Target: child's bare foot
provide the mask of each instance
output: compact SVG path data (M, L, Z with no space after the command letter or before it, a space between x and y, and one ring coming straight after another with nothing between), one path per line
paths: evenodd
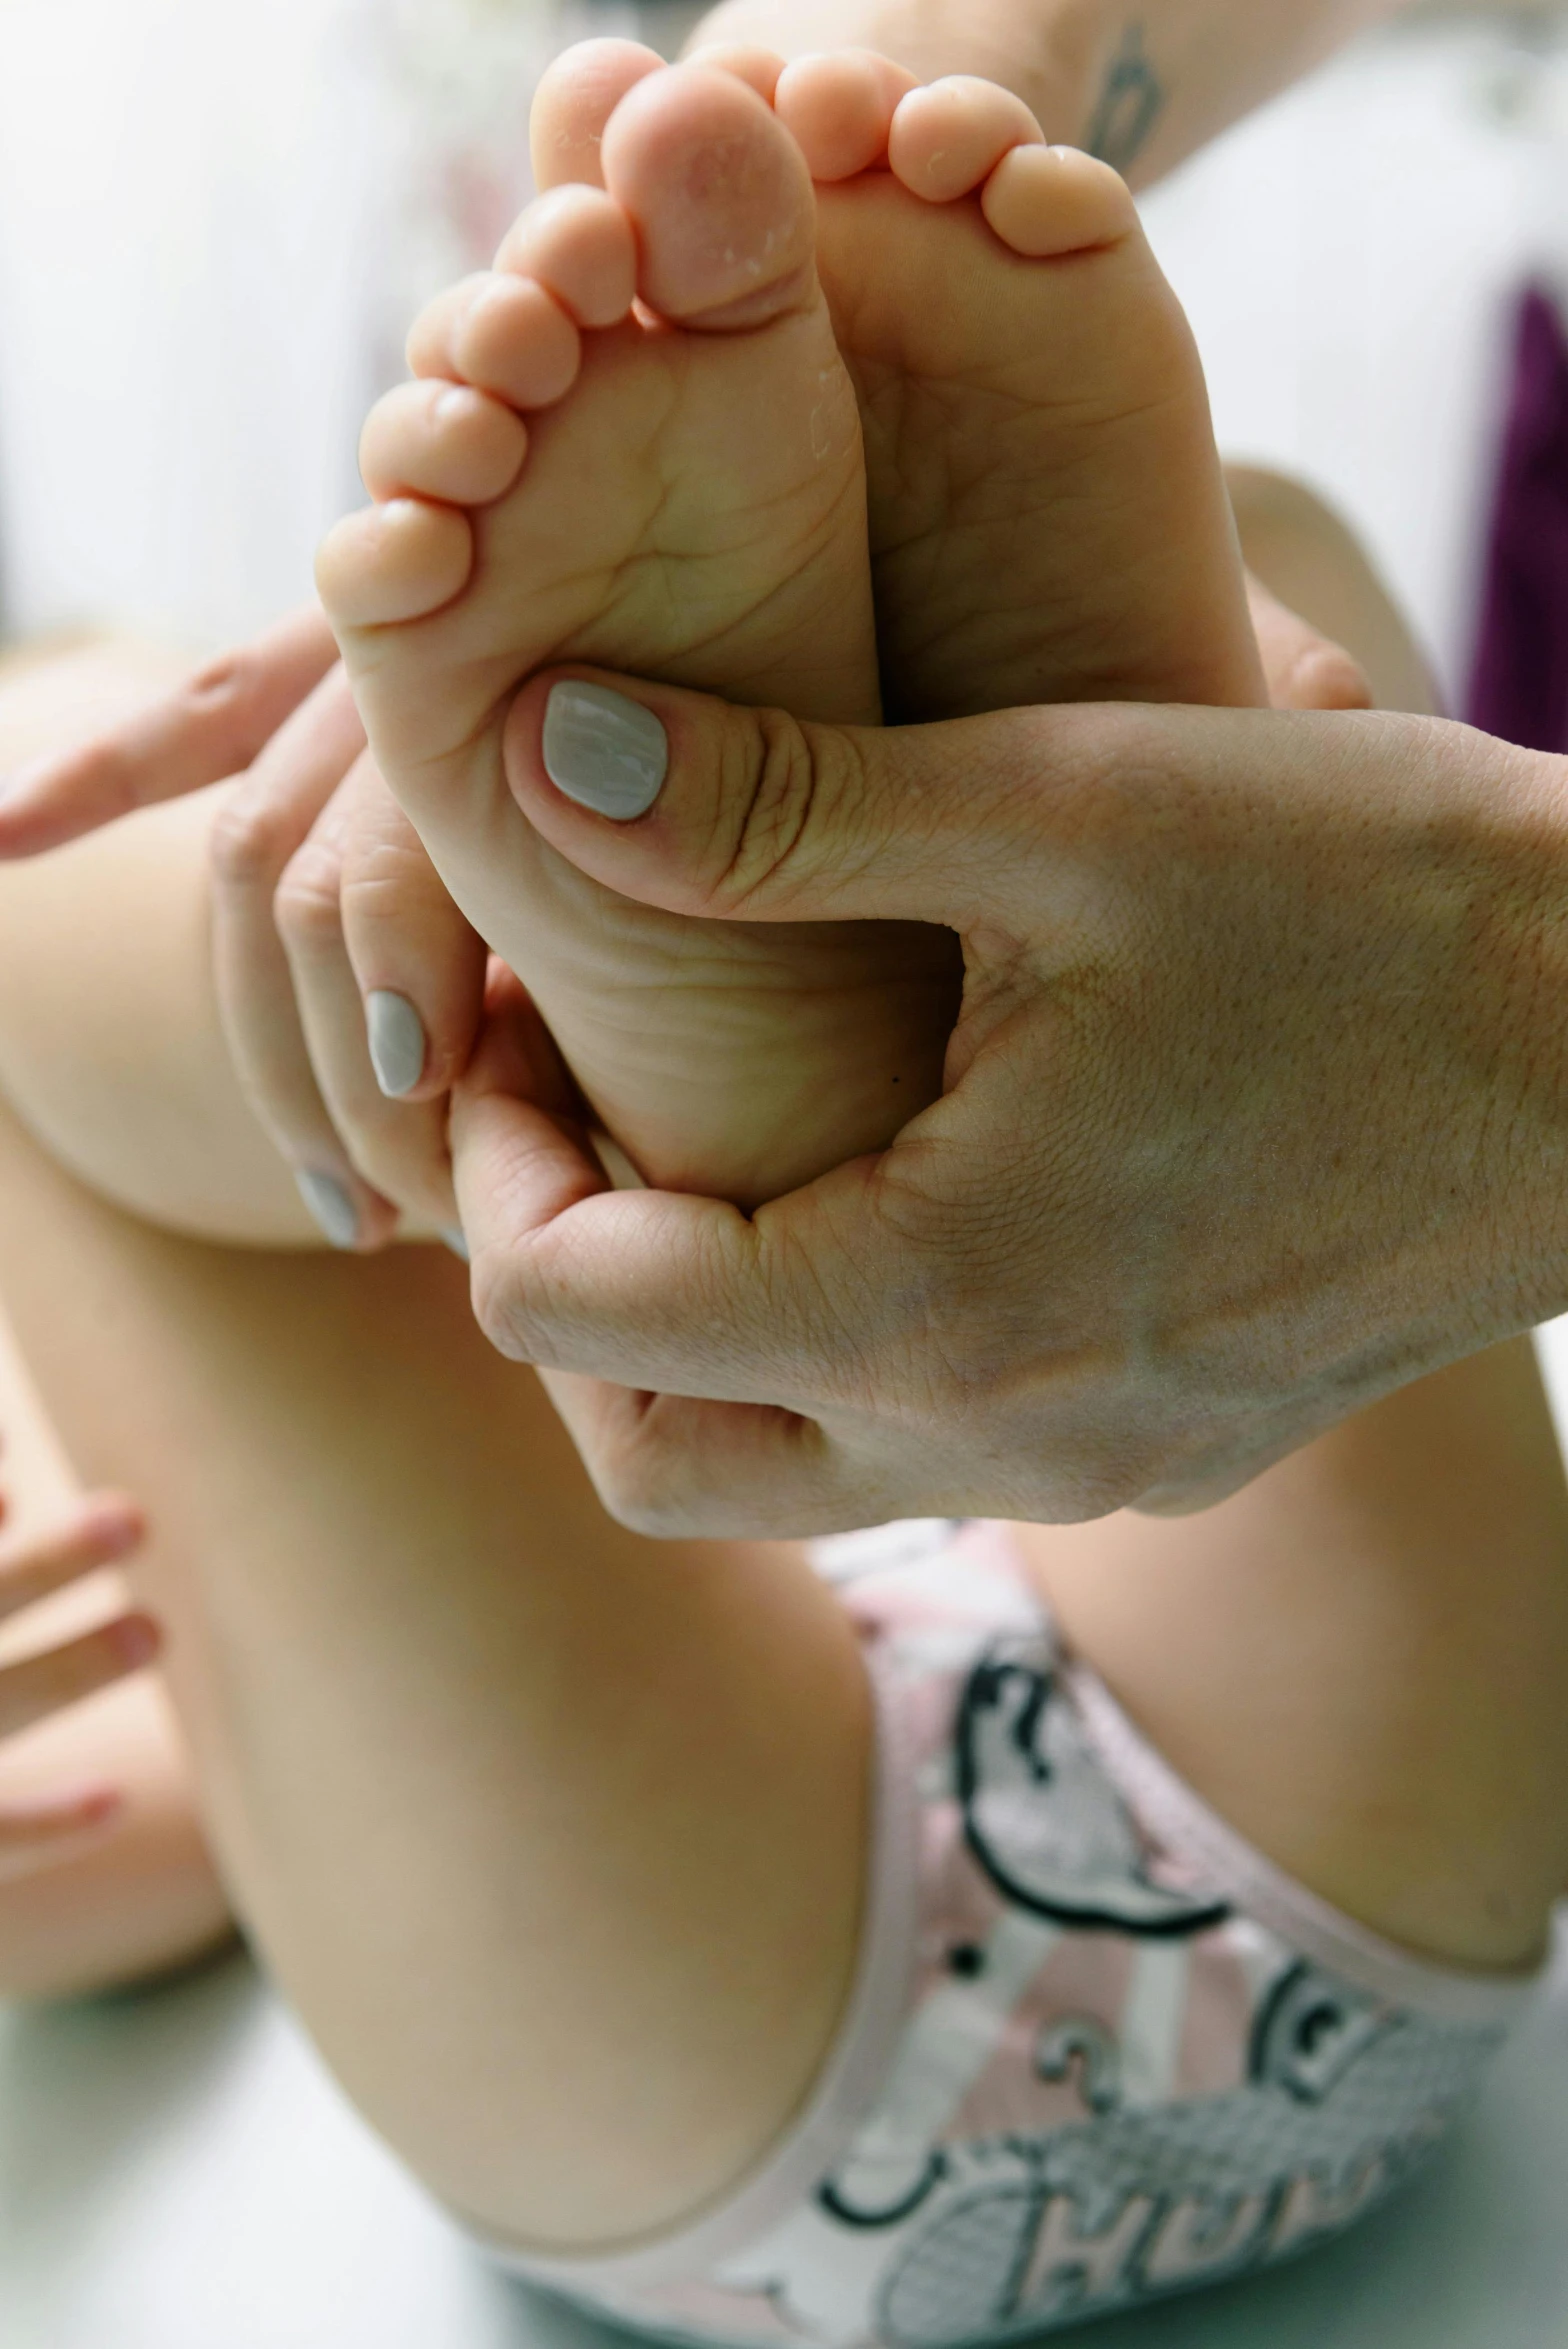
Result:
M376 507L339 527L322 553L320 581L378 757L465 911L531 987L592 1106L650 1179L756 1201L886 1140L936 1088L956 994L951 941L921 929L709 930L617 899L539 843L505 786L504 731L515 688L546 661L594 662L837 720L875 722L880 709L857 405L815 276L813 190L796 144L763 101L734 77L691 66L650 76L618 109L602 143L605 190L562 189L530 208L507 240L496 272L442 297L415 327L410 354L418 377L372 414L362 455Z
M1143 235L1132 199L1116 173L1076 150L1049 148L1021 101L990 83L960 77L925 87L884 58L849 51L790 64L764 52L714 49L701 58L768 95L818 181L818 265L842 353L857 384L865 439L884 695L890 719L933 718L1052 700L1130 699L1249 705L1265 698L1199 355L1186 320ZM628 42L594 44L593 70L558 71L545 82L535 120L535 170L542 186L597 178L599 138L618 98L659 66L654 53Z
M628 43L574 51L549 77L535 117L540 179L559 183L509 238L498 276L450 295L415 329L415 367L471 388L408 387L377 411L366 436L366 479L385 503L329 540L321 580L381 762L465 910L533 988L591 1102L651 1179L754 1201L885 1140L936 1090L955 983L949 941L914 931L706 928L629 905L583 879L535 839L504 787L503 734L514 687L545 663L573 658L841 719L876 715L861 464L850 393L810 261L813 209L796 133L819 172L891 168L832 188L822 209L839 319L870 428L885 656L902 711L934 714L1056 696L1252 701L1263 694L1196 353L1118 178L1085 156L1045 148L1015 99L969 82L920 91L876 60L822 60L791 69L749 55L672 71ZM526 457L516 408L549 404ZM625 319L635 287L666 323Z

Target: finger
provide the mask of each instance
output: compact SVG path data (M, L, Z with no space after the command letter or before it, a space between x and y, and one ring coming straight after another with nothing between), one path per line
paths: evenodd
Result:
M778 711L738 708L671 688L578 671L541 675L522 689L508 721L505 756L509 787L538 833L582 870L623 895L698 917L752 920L917 918L963 929L999 923L1012 911L1033 931L1043 918L1042 820L1063 792L1102 776L1137 717L1127 710L1022 710L898 730L804 724Z
M269 746L218 817L211 843L214 975L219 1008L232 1063L253 1114L295 1174L307 1205L334 1246L366 1250L384 1245L396 1229L396 1211L359 1174L321 1096L302 1023L288 957L276 926L275 900L283 874L364 750L364 734L341 671L334 671Z
M34 1802L0 1807L0 1884L16 1881L75 1855L76 1851L99 1841L118 1824L125 1810L125 1798L117 1788L97 1786L57 1794Z
M884 1281L873 1294L875 1230L864 1194L870 1164L845 1169L787 1203L795 1217L780 1226L779 1211L766 1208L750 1219L723 1201L648 1191L611 1192L581 1125L539 1095L506 1036L491 1026L453 1097L451 1133L458 1204L472 1255L475 1311L491 1342L513 1359L672 1395L790 1407L832 1399L838 1385L856 1391L862 1332L874 1329ZM827 1320L824 1298L843 1301Z
M284 721L336 662L336 647L322 612L313 605L253 641L206 664L185 685L127 723L69 752L30 766L0 790L0 857L29 856L62 844L137 809L192 792L246 770Z
M447 1146L445 1096L412 1102L389 1095L377 1078L370 1045L365 999L350 956L345 930L345 875L351 842L369 826L381 827L399 848L402 822L368 756L358 764L283 875L275 902L277 927L287 959L318 1098L359 1177L399 1208L436 1229L454 1229L458 1221ZM377 1032L384 1055L414 1066L410 1025L419 1030L419 1066L427 1055L419 1019L408 997L385 992L377 1007ZM362 848L373 870L377 859L374 842Z
M472 1053L484 1003L488 956L484 943L458 909L417 834L368 760L362 765L342 843L342 909L344 941L364 1003L362 1026L368 1028L371 1058L381 1092L392 1102L442 1102Z
M105 1496L88 1503L72 1520L48 1534L23 1541L13 1537L0 1543L0 1621L38 1603L87 1574L132 1555L145 1537L145 1519L134 1503L121 1497Z
M1272 706L1285 710L1356 710L1373 708L1373 692L1365 672L1349 652L1326 637L1273 596L1260 580L1249 572L1247 582L1250 608Z
M142 1614L130 1614L61 1647L0 1671L0 1740L10 1737L147 1667L161 1650L161 1634L152 1619Z
M714 1403L642 1392L548 1371L542 1378L608 1512L625 1526L654 1538L801 1540L882 1523L900 1515L958 1513L928 1501L918 1482L906 1476L890 1491L884 1470L856 1458L811 1418L764 1406Z

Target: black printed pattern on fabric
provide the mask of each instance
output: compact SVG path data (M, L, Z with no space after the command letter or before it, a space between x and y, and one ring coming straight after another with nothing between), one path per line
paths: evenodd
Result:
M591 2288L582 2295L621 2320L691 2344L812 2344L814 2349L986 2349L1256 2270L1344 2230L1410 2178L1467 2104L1505 2034L1501 2021L1455 2021L1361 1991L1246 1914L1148 1835L1101 1760L1045 1625L997 1608L978 1616L972 1586L944 1601L927 1562L877 1584L869 1618L900 1728L892 1747L913 1777L921 1831L920 1982L877 2097L831 2176L738 2251L662 2285Z
M1086 1742L1074 1711L1057 1699L1053 1661L1042 1658L1038 1641L998 1644L972 1672L961 1701L956 1730L956 1777L969 1849L998 1890L1014 1904L1065 1924L1157 1936L1193 1934L1211 1929L1230 1915L1228 1903L1162 1887L1146 1874L1141 1839L1122 1801Z

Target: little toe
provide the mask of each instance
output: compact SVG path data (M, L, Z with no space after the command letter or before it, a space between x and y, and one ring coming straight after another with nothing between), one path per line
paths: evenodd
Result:
M474 554L473 532L465 515L450 507L403 497L347 517L330 532L317 557L316 578L321 599L334 629L340 632L383 627L423 618L443 608L462 592L472 573Z
M421 316L408 341L410 368L420 377L447 377L492 394L520 409L549 407L571 389L581 368L581 336L571 316L540 283L508 272L490 272L468 280L435 300Z
M654 50L624 39L605 38L577 43L548 68L538 87L531 114L530 134L535 184L541 192L568 184L605 185L599 156L603 131L616 107L637 82L663 69L665 62Z
M898 104L888 135L888 161L895 175L913 193L932 203L950 203L978 188L1010 150L1024 145L1044 145L1044 133L1030 109L1010 91L976 77L954 76L913 91Z
M378 503L411 494L455 505L480 506L499 500L515 484L527 454L527 432L519 417L507 406L468 386L428 380L402 385L378 402L366 423L360 445L360 467L366 488Z
M605 329L629 315L636 292L637 253L635 232L624 210L604 190L569 184L549 192L528 207L506 237L497 256L496 270L535 280L549 291L581 328Z
M607 186L636 224L641 247L640 294L665 319L715 330L748 329L803 305L815 288L815 196L801 150L770 108L740 79L690 64L641 81L617 109L605 131L601 150Z
M1048 258L1108 247L1136 229L1139 215L1128 187L1112 167L1079 150L1064 147L1020 146L1006 154L986 182L981 201L984 214L995 234L1016 253L1027 258Z
M430 300L416 318L406 340L405 355L410 370L416 377L454 379L456 372L452 349L457 325L471 303L488 282L488 273L479 271L442 290Z
M779 78L774 98L775 111L801 148L814 182L838 182L869 170L886 160L893 117L902 100L919 86L916 77L901 66L868 50L809 55L789 64Z

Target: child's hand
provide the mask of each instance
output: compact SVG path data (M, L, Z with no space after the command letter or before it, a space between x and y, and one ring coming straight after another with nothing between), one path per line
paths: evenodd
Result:
M85 1635L0 1666L0 1742L14 1736L147 1666L157 1654L161 1636L151 1618L139 1612L126 1612ZM130 1554L144 1537L141 1516L129 1501L111 1496L94 1498L50 1535L22 1538L0 1536L0 1622L20 1616L62 1590ZM53 1864L109 1829L121 1805L121 1794L112 1784L98 1783L64 1787L31 1804L0 1808L0 1883Z

